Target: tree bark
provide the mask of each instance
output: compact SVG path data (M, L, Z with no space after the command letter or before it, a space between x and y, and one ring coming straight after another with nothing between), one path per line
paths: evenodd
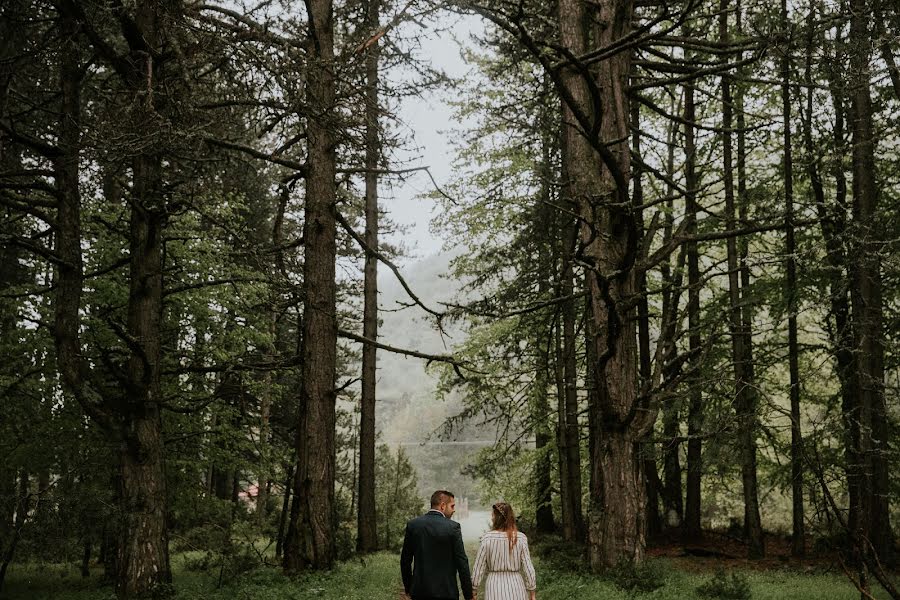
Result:
M310 48L308 67L307 101L313 114L307 121L308 152L304 228L304 280L301 412L298 427L298 465L296 497L300 502L296 525L291 526L296 543L285 547L284 567L287 572L332 568L335 556L335 509L334 498L335 464L336 344L337 336L335 262L336 254L335 182L336 144L333 8L331 0L308 0Z
M15 57L21 52L24 41L25 29L15 26L24 18L17 3L10 3L8 7L4 6L0 15L0 118L7 119L9 90L15 74ZM0 467L0 556L5 557L7 549L17 537L16 520L18 499L16 466L4 460ZM0 243L0 289L7 290L24 281L20 248L13 243ZM0 343L5 347L15 347L18 336L17 315L20 309L18 301L0 297ZM0 172L18 171L22 169L21 153L18 146L4 136L0 136ZM11 209L4 209L0 215L4 224L4 232L19 234ZM0 571L0 592L5 578L5 566ZM5 373L17 369L14 362Z
M847 182L840 161L835 161L833 172L835 180L835 197L833 207L826 203L824 184L815 153L812 127L813 91L810 87L807 91L804 125L804 140L810 177L820 228L825 245L828 268L826 272L829 289L829 311L832 321L827 328L835 361L836 373L840 382L841 408L844 431L845 464L848 486L848 526L855 532L859 523L860 505L860 460L857 454L859 435L856 357L854 353L854 337L849 298L849 283L843 274L850 271L845 244L847 205ZM826 71L835 120L832 132L835 152L838 156L846 154L844 116L846 111L842 85L838 82L839 65L842 61L837 50ZM813 39L809 37L807 43L806 73L810 73L813 51ZM842 46L839 35L834 42L835 49ZM810 21L814 12L810 11Z
M748 555L752 558L761 558L766 554L759 508L756 455L757 408L749 346L751 342L750 332L744 331L738 264L737 240L732 236L727 241L730 317L729 321L735 377L735 398L734 402L737 419L745 513L744 525L748 546ZM730 87L730 79L727 74L722 76L723 149L726 226L730 231L736 229L732 145L732 122L733 100ZM722 43L729 41L728 20L729 0L721 0L719 8L719 38Z
M886 66L896 100L900 100L900 69L898 65L891 46L891 41L896 39L896 32L900 23L900 12L894 7L893 15L887 16L884 11L884 0L874 0L874 17L875 21L874 28L875 37L879 42L879 49L881 58ZM890 24L886 28L885 20ZM893 39L889 31L894 32Z
M564 518L563 525L564 539L574 541L583 539L584 525L582 510L581 457L580 450L580 429L578 419L576 336L576 309L574 295L574 249L576 233L576 225L571 222L566 226L564 235L565 243L563 256L562 295L569 299L562 304L562 315L564 406L560 452L565 457L567 483L565 487L567 491L565 498L568 510L563 512Z
M91 539L89 537L83 541L82 548L82 557L80 573L83 578L88 578L90 575L90 560L93 544Z
M360 426L358 527L357 550L362 553L376 550L378 546L375 493L375 434L376 378L376 346L365 343L362 352L362 381ZM366 136L365 214L366 221L365 240L368 249L378 248L378 232L379 226L378 199L379 133L378 65L379 59L379 44L377 40L368 45L366 61L366 104L365 108ZM363 336L367 339L376 340L378 335L378 313L377 258L372 251L366 251L364 271L364 297ZM367 0L367 31L374 32L379 28L380 0Z
M553 339L553 326L551 322L545 329L548 335L537 341L538 351L538 363L530 406L531 410L531 424L535 441L534 485L535 523L537 531L551 534L556 528L552 504L552 437L549 422L551 414L548 396L551 364L549 347ZM552 190L550 183L553 174L552 147L554 136L551 131L551 119L545 116L541 121L542 181L540 196L540 204L537 210L540 231L539 248L540 271L548 275L540 277L538 284L539 297L543 298L551 293L551 280L554 270L554 221L551 210Z
M119 545L117 592L121 598L140 594L159 584L171 582L166 521L166 497L160 405L160 324L162 308L162 254L164 210L161 185L161 157L141 155L134 159L133 199L131 214L130 259L130 288L127 323L128 336L135 341L127 366L129 389L125 402L125 415L127 426L119 452L120 478L123 526L122 539Z
M646 272L642 270L637 274L637 286L639 295L638 306L638 345L640 388L642 395L648 394L652 386L652 369L650 343L650 327L649 308ZM656 466L656 452L652 441L641 442L640 452L644 470L647 495L646 513L647 535L654 536L661 532L662 526L659 510L659 499L660 481ZM635 211L637 234L642 243L641 253L643 257L645 250L643 246L645 242L644 219L642 207L644 200L640 169L636 167L633 173L632 202ZM640 137L640 103L631 103L632 152L636 156L641 156ZM650 438L653 431L651 427L647 433Z
M8 568L12 561L30 510L30 477L27 471L21 470L18 475L18 489L15 495L15 515L11 538L3 540L0 550L1 554L0 559L0 591L2 591Z
M644 559L646 540L645 521L646 493L642 466L636 447L655 419L655 412L637 400L637 348L633 312L637 290L634 268L638 239L633 212L627 195L631 161L628 145L628 100L626 92L630 67L630 52L620 52L596 65L596 73L585 73L569 64L560 73L560 88L564 95L563 132L567 177L581 218L580 237L590 311L588 331L595 346L594 374L597 390L589 408L591 445L590 517L589 532L591 565L596 571L623 562L640 562ZM629 0L604 0L589 4L581 0L561 0L558 10L562 46L574 56L581 56L589 47L608 47L629 33L635 9ZM599 104L599 114L592 114Z
M750 378L754 379L754 369L752 336L755 301L751 296L751 272L748 259L749 253L749 243L748 236L741 236L737 241L741 299L741 318L745 342L744 347L747 368ZM741 226L749 225L750 200L747 188L746 165L746 137L745 116L743 100L743 79L745 68L742 64L738 71L738 80L734 101L737 109L737 174L738 216ZM741 24L742 14L740 2L737 2L736 19L737 30L742 33ZM739 52L737 57L740 61L743 55Z
M859 455L863 462L862 485L862 539L870 539L873 550L882 562L892 563L893 537L890 524L889 501L889 471L887 467L888 444L887 417L884 395L884 354L881 252L878 204L878 190L871 90L871 65L872 44L869 3L864 0L852 0L850 6L850 91L852 126L853 217L854 249L851 261L851 300L857 356L859 407Z
M547 371L550 366L546 364L543 368L544 374L539 376L535 384L535 392L532 416L535 439L535 448L537 456L534 473L535 483L534 489L536 528L540 533L553 533L556 528L552 504L551 454L549 450L552 439L547 423L548 416L550 412L547 394Z
M291 464L288 468L285 483L281 512L279 518L279 525L277 534L275 554L276 558L282 557L287 523L289 518L289 513L291 506L291 493L294 487L295 471L295 465Z
M553 333L555 351L554 360L554 370L557 404L556 442L559 479L559 491L561 510L562 532L565 540L576 540L577 533L574 523L574 504L572 497L575 493L571 487L572 480L569 474L570 465L566 445L566 391L565 368L565 353L563 347L563 323L557 323Z
M803 457L801 429L798 327L797 320L798 307L797 292L796 246L794 226L793 173L793 152L791 135L791 123L792 113L790 83L791 54L791 41L788 33L790 26L786 0L781 1L782 28L785 36L785 45L781 62L783 135L783 171L785 200L786 256L786 271L785 292L788 317L789 389L791 411L791 461L792 483L792 556L805 556L805 533L803 495Z
M171 581L166 524L166 502L160 410L160 326L162 303L162 241L166 210L162 180L162 155L151 148L133 157L129 247L129 294L125 329L119 332L129 349L122 390L95 390L102 399L99 403L84 391L90 368L83 358L79 336L82 277L79 171L80 129L80 58L77 20L86 18L73 3L61 3L61 26L67 49L61 53L62 116L59 126L59 154L54 163L58 199L56 253L63 259L58 268L55 302L54 333L61 378L66 389L76 397L87 414L103 428L109 438L118 443L118 489L121 521L118 544L116 593L121 597L142 594ZM131 70L120 74L135 99L135 111L152 119L158 117L166 102L165 94L154 94L163 64L142 48L130 46L130 55L121 61ZM132 24L139 32L142 42L155 52L160 48L160 22L166 10L151 0L136 5Z
M673 399L666 402L663 407L663 432L664 440L661 448L663 455L663 476L662 493L663 507L666 527L677 528L681 527L684 517L682 474L680 462L680 432L679 403ZM670 283L663 288L662 299L662 334L659 342L662 346L661 357L663 366L671 364L677 353L676 336L678 331L680 295L683 278L683 265L677 265L673 274L671 256L660 264L660 274L662 281ZM669 243L673 237L675 187L670 182L667 186L667 201L665 218L663 229L663 244ZM667 133L668 147L666 165L666 173L670 180L675 180L675 154L678 125L672 122ZM672 99L672 113L677 115L680 110ZM683 264L685 255L683 246L679 255ZM669 379L670 373L668 369L663 372L664 379Z
M258 466L257 475L256 520L258 528L264 528L268 515L269 493L271 481L270 471L271 467L269 448L270 442L273 374L267 371L263 376L263 388L260 392L259 402L260 406L259 429L257 448L257 456ZM267 315L267 320L269 339L267 351L269 359L274 362L277 357L276 341L277 331L277 314L274 309Z
M692 356L691 367L695 372L688 380L688 423L686 498L683 533L686 540L692 540L702 536L701 515L702 447L701 435L703 426L703 401L699 365L702 343L701 330L700 277L698 243L691 239L686 246L688 273L688 316L689 350ZM696 235L698 208L696 198L698 179L696 172L696 154L694 124L696 120L696 112L694 96L695 89L692 83L688 83L684 89L685 181L687 190L685 201L685 217L688 221L687 235Z

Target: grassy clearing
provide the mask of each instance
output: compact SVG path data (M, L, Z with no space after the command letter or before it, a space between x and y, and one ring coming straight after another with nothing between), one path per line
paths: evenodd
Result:
M174 582L178 600L397 600L400 592L399 559L396 554L382 553L341 563L330 573L304 576L294 580L286 578L275 568L264 568L237 578L233 582L218 586L218 571L196 572L184 567L198 555L187 553L173 556ZM713 573L688 572L668 558L651 559L652 569L664 586L646 593L623 590L610 581L592 575L564 572L535 559L539 580L538 596L539 600L627 600L635 598L643 600L680 600L698 598L697 588L712 577ZM112 600L114 596L111 587L99 585L99 571L83 581L75 565L12 565L2 597L11 600ZM860 596L840 573L801 573L786 569L765 571L740 570L750 584L753 600L855 600ZM474 549L470 548L470 559L474 558ZM886 598L885 594L875 594L879 598Z

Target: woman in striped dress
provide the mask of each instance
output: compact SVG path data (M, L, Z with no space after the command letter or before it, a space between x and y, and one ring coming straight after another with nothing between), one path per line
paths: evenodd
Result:
M529 554L527 537L517 530L515 516L511 506L503 501L492 506L492 530L482 536L473 572L473 584L476 595L482 581L486 576L484 600L536 600L536 580L535 571Z

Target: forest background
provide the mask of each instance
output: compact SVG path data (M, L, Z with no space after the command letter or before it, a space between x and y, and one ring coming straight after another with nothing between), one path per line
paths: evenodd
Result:
M449 487L474 506L501 497L518 506L523 529L546 544L546 561L587 576L641 581L658 547L722 558L832 565L861 597L896 596L898 361L898 136L900 13L895 3L875 1L772 3L731 0L396 3L368 0L207 4L168 0L15 0L4 4L0 26L0 345L1 349L0 590L19 568L18 590L36 565L78 562L85 578L98 569L119 598L178 594L177 570L208 573L219 589L275 564L288 576L315 577L353 556L398 549L404 524L433 487ZM414 201L434 208L433 229L446 251L403 271L411 238L390 216L394 189L412 182L422 190ZM452 153L439 176L418 155L404 112L414 98L443 98ZM423 37L456 35L469 76L452 78L433 64ZM749 593L746 582L713 577L718 595Z

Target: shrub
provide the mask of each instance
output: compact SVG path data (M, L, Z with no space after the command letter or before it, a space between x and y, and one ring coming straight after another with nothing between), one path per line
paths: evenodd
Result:
M751 590L747 575L736 573L732 573L730 577L720 568L711 579L697 587L698 596L705 598L716 598L726 600L749 600L751 597Z
M589 567L584 557L584 549L582 545L564 540L560 537L555 535L543 535L529 538L530 549L551 569L562 572L576 573L584 571Z
M176 595L176 590L173 584L169 583L158 583L149 590L136 596L137 599L142 600L168 600L174 598Z
M639 593L651 592L664 586L666 578L665 570L655 561L645 561L638 564L623 562L604 573L604 579L606 579L622 590Z
M190 558L184 561L184 570L208 573L217 579L219 583L231 583L241 577L256 570L262 566L262 561L250 543L235 543L216 552L208 551L195 558Z

